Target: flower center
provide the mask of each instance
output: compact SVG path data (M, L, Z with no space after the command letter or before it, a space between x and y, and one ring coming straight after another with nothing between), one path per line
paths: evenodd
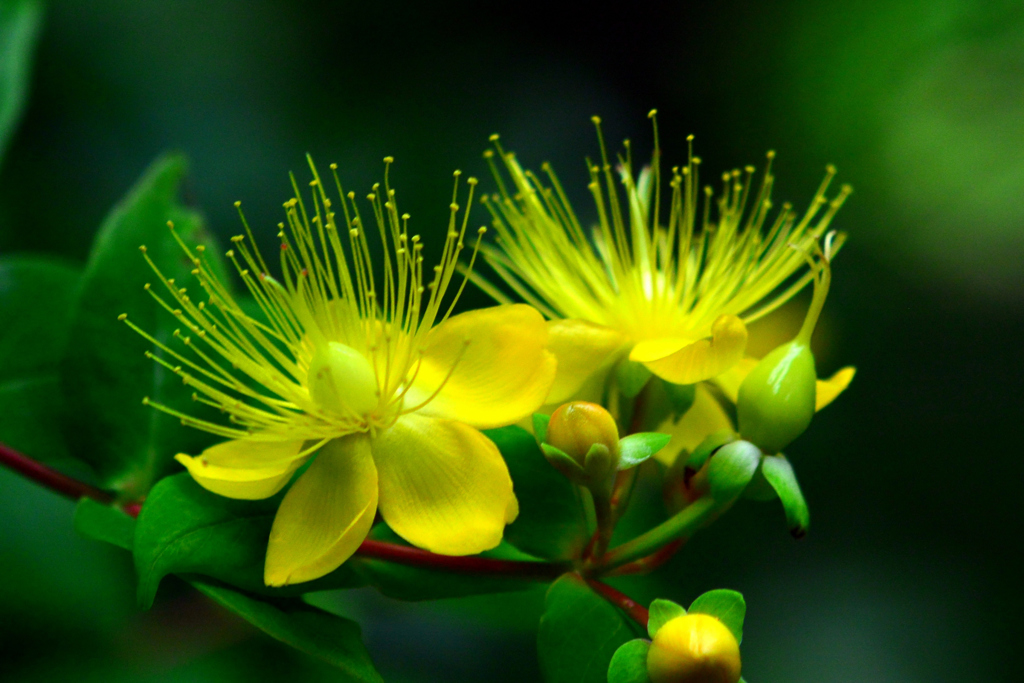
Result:
M354 414L359 417L365 416L378 406L379 400L376 374L370 362L358 351L344 344L332 341L318 348L310 363L307 382L310 395L315 403L324 409L343 416Z

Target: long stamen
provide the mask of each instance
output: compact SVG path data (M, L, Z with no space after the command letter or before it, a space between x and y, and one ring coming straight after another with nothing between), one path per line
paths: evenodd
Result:
M686 166L673 168L668 202L663 201L656 111L649 113L655 138L651 164L634 177L631 148L627 140L618 167L619 182L615 184L599 118L593 117L601 156L600 166L587 162L597 221L589 238L585 236L556 176L544 165L549 185L520 167L513 154L504 150L493 135L494 151L485 155L498 181L499 194L484 200L497 234L497 246L483 244L480 250L485 260L514 292L550 317L579 318L611 326L639 339L659 336L700 337L708 335L712 323L722 314L734 314L749 322L777 308L813 279L799 255L785 246L792 242L808 248L822 236L850 191L846 186L831 201L825 196L836 169L830 166L807 211L799 219L788 204L770 221L773 151L759 184L753 166L724 173L718 197L708 186L701 195L698 173L701 160L693 154L691 135ZM498 288L477 274L471 278L500 301L509 300ZM666 222L661 214L663 204L669 210Z

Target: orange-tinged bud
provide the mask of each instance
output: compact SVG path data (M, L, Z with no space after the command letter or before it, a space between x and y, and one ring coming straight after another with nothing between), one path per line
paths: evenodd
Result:
M738 683L741 673L741 662L738 642L732 633L723 623L713 616L697 613L692 613L669 620L655 634L647 656L647 671L652 683Z
M586 456L595 443L604 446L612 456L612 460L617 462L619 453L619 439L618 428L612 415L602 406L589 402L577 401L562 405L553 413L547 427L545 442L571 456L581 467L585 466Z

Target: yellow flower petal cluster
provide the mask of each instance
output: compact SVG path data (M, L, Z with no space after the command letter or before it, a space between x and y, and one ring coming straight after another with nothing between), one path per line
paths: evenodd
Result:
M587 162L597 222L585 230L551 166L542 165L543 176L522 168L513 153L504 150L493 135L495 150L486 152L500 191L483 199L492 216L497 244L480 247L484 258L511 290L549 318L549 347L558 359L558 373L548 401L553 405L573 398L615 400L607 393L615 374L608 372L624 360L639 363L656 376L675 384L697 384L694 407L679 421L660 425L657 430L674 434L672 445L658 454L661 460L672 458L682 448L692 449L710 432L733 426L728 416L703 382L714 380L734 402L736 388L756 361L746 358L747 325L777 309L814 279L805 254L812 253L852 189L846 185L830 199L827 193L836 169L830 166L809 207L801 214L785 203L776 213L771 199L773 151L759 184L754 182L754 167L724 173L717 198L710 186L700 188L700 158L693 155L692 140L686 165L671 168L665 193L654 111L654 149L651 163L635 174L628 140L614 168L608 157L598 117L594 118L601 150L601 164ZM852 369L845 369L819 386L819 408L831 401L852 379ZM475 273L472 280L498 301L511 301L501 290ZM842 233L834 241L833 252L842 245Z
M508 471L497 447L478 430L512 423L532 413L544 401L555 376L556 359L547 349L548 331L542 316L528 305L507 305L450 315L465 282L447 299L467 232L468 211L459 219L457 172L444 251L437 266L425 272L421 238L408 232L408 214L400 214L387 176L368 196L370 218L361 215L353 192L344 193L335 171L338 207L311 162L310 199L304 200L293 181L295 195L284 204L287 222L279 224L281 280L273 277L243 216L247 236L234 237L230 258L257 306L245 308L233 297L198 247L191 249L178 239L193 267L202 295L194 298L181 284L160 276L171 298L154 295L181 323L179 351L161 343L128 322L163 350L165 358L155 357L195 389L194 399L226 412L230 425L212 423L154 404L189 425L228 438L197 456L176 456L199 484L217 494L238 499L262 499L280 492L302 466L309 464L285 495L273 523L265 566L266 584L281 585L311 580L332 571L353 554L368 533L377 511L398 534L418 547L449 555L473 554L496 546L519 510ZM376 273L370 254L378 248L384 254ZM477 181L469 178L469 203Z
M716 198L710 186L701 190L698 174L700 159L691 152L685 166L672 168L665 197L656 128L652 163L635 175L629 147L613 169L600 134L600 121L595 116L601 147L601 164L588 164L597 220L592 230L584 229L551 167L542 166L546 179L522 168L512 153L503 150L493 136L497 153L487 152L499 184L499 194L483 198L492 214L498 245L483 245L482 255L514 292L550 318L551 348L559 360L559 372L549 400L554 404L577 395L591 377L625 358L643 364L652 373L674 384L692 384L721 375L743 359L747 338L747 324L775 310L812 280L804 256L823 235L851 189L845 186L832 200L825 196L835 171L832 167L802 216L786 203L772 218L772 152L760 185L753 183L754 167L723 174L721 194ZM501 302L509 300L498 289L477 276L473 279Z

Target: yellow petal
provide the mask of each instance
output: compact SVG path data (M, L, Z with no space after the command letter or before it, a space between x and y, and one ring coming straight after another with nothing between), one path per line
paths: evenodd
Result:
M730 368L717 376L712 380L723 392L728 397L731 402L735 404L737 400L739 387L752 369L758 364L759 360L755 358L747 357L743 358Z
M853 366L848 366L836 372L833 376L826 380L818 380L816 384L816 411L819 411L828 405L841 393L845 390L855 376L856 370Z
M678 422L673 424L671 417L657 427L655 431L671 435L671 439L668 445L653 456L670 467L683 449L692 452L709 434L722 429L733 429L730 419L719 403L704 385L698 384L695 388L695 399L691 407Z
M495 445L476 429L458 422L407 414L373 440L373 455L380 475L380 510L385 520L394 531L413 544L434 552L449 555L465 555L478 553L496 546L501 540L505 524L513 520L518 510L508 469Z
M637 344L630 353L630 359L644 364L655 374L670 382L678 384L690 384L709 379L723 373L742 358L747 339L746 327L738 317L730 315L721 315L711 326L712 337L694 341L678 338L661 338L643 341Z
M309 468L288 491L275 517L270 536L265 568L265 583L271 587L307 581L321 577L334 570L352 555L368 534L375 515L378 497L377 472L371 455L369 438L363 434L354 434L330 441L318 451L316 458Z
M548 322L549 339L547 348L556 356L558 363L556 377L546 403L559 404L575 397L586 381L615 358L626 342L625 336L612 328L580 320L555 320Z
M544 318L532 307L522 304L512 304L471 311L454 316L429 332L425 340L424 355L405 403L407 409L421 403L437 393L419 412L425 415L456 420L481 428L495 427L510 424L530 414L543 404L555 375L556 359L547 349L548 333Z
M277 441L260 441L240 439L225 442L208 448L198 458L179 453L174 458L185 467L197 483L214 493L230 498L252 500L267 498L277 493L289 480L294 471L306 461L307 457L297 457L302 448L303 440Z

